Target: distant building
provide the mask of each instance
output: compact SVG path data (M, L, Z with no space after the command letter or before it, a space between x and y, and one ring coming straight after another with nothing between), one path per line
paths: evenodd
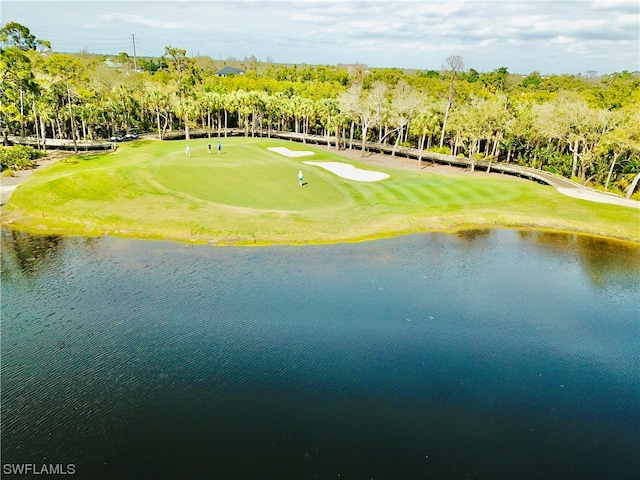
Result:
M241 69L236 68L227 66L223 68L214 74L217 76L223 77L237 75L244 75L245 71Z

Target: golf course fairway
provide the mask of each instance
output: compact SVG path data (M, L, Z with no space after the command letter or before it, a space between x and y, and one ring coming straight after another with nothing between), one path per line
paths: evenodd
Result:
M380 167L348 159L335 152L309 145L273 139L234 137L222 139L222 152L216 151L217 138L182 141L141 140L117 145L117 150L106 153L89 153L67 158L34 173L14 191L2 214L2 223L13 228L39 233L94 236L101 235L164 239L220 244L327 243L362 240L423 231L452 231L474 228L532 228L584 233L640 242L640 213L637 209L585 201L564 196L551 187L508 176L436 173L428 168L411 170ZM343 162L355 171L376 171L390 176L378 181L361 181L345 178L319 165L309 165L303 162ZM300 156L289 156L268 147L283 147L293 152L309 152ZM304 174L303 186L298 181L298 171ZM207 142L214 145L212 153L207 153ZM184 151L188 143L191 156Z

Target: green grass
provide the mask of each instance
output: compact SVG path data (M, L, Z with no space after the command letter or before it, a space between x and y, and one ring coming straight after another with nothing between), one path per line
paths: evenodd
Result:
M640 242L640 213L637 209L594 203L563 196L553 188L506 176L452 175L433 173L427 168L413 171L373 167L312 146L272 139L224 138L222 154L206 154L207 139L190 140L192 158L185 158L184 141L161 142L149 140L123 144L114 152L73 157L36 172L15 191L3 213L3 223L34 232L92 235L113 235L221 243L317 243L360 240L423 231L447 231L486 227L537 228L579 232ZM387 180L370 183L347 180L316 166L303 165L303 160L342 161L364 169L383 171L391 175ZM310 150L316 153L311 157L289 158L267 150L267 146L286 146L293 150ZM306 185L300 189L297 179L298 169L304 170Z

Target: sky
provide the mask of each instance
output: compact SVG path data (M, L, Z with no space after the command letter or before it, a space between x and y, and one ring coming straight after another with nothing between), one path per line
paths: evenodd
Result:
M333 0L211 0L207 1L173 0L106 1L0 0L0 23L17 22L29 28L36 38L51 41L53 51L110 54L125 52L132 56L134 43L137 56L161 57L166 46L183 48L189 56L207 55L215 59L255 57L277 63L318 64L362 63L372 67L393 67L424 70L439 70L446 66L445 59L452 55L462 56L466 68L486 73L504 66L512 73L575 74L640 71L640 2L636 0L567 0L561 1L527 0L409 1L391 0L343 1Z

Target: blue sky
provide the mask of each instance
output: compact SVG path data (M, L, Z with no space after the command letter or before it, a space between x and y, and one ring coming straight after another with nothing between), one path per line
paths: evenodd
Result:
M92 53L116 54L123 51L133 55L132 34L135 34L136 53L141 56L161 56L168 45L185 49L189 55L208 55L215 59L255 57L280 63L334 64L363 62L372 67L394 67L424 69L440 69L449 55L462 55L466 67L486 72L505 66L512 73L584 73L592 69L602 74L625 70L640 71L640 4L638 0L556 1L531 0L457 1L406 1L264 0L206 1L174 0L110 1L0 0L0 18L3 24L13 20L27 26L37 38L51 41L54 51L78 52L84 49Z

